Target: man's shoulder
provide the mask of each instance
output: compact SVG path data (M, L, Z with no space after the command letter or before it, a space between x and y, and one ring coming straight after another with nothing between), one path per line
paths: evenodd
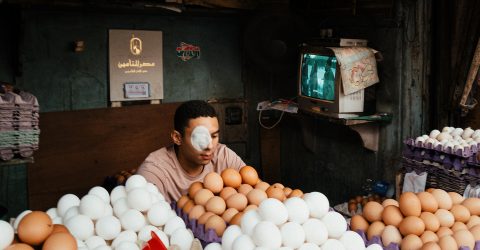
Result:
M176 155L175 155L174 151L173 146L169 146L167 147L163 147L155 151L150 153L144 161L144 166L146 162L147 163L154 163L155 165L159 163L166 164L164 163L169 163L174 164Z

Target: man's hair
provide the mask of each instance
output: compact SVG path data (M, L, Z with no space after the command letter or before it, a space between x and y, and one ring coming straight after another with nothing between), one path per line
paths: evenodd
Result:
M187 127L190 119L194 119L200 117L217 117L216 111L211 105L204 101L200 100L193 100L182 103L175 112L174 119L174 129L180 133L183 137L185 131L185 127Z

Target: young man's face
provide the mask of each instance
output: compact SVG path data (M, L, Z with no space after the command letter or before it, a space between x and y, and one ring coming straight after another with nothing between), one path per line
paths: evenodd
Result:
M218 144L219 140L219 128L218 119L215 117L198 117L189 121L188 125L185 129L181 144L179 147L179 153L183 159L185 159L191 166L195 165L196 166L208 164L212 159L214 151ZM192 144L192 133L197 126L203 126L208 129L210 135L212 140L204 150L198 151Z

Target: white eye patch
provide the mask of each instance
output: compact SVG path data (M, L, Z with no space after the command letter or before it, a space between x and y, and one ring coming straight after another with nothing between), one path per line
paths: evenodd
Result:
M201 151L205 150L212 141L212 139L209 130L204 126L196 126L192 132L191 137L191 141L192 145L197 151Z

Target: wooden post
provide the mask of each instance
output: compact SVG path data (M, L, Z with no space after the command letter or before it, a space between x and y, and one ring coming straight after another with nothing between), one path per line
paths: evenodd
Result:
M476 101L471 108L468 104L467 106L466 103L473 84L477 75L480 65L480 38L477 43L476 49L472 60L467 79L464 89L462 97L459 105L462 109L462 115L466 115L467 112L468 114L469 109L474 108L472 107L476 105Z

